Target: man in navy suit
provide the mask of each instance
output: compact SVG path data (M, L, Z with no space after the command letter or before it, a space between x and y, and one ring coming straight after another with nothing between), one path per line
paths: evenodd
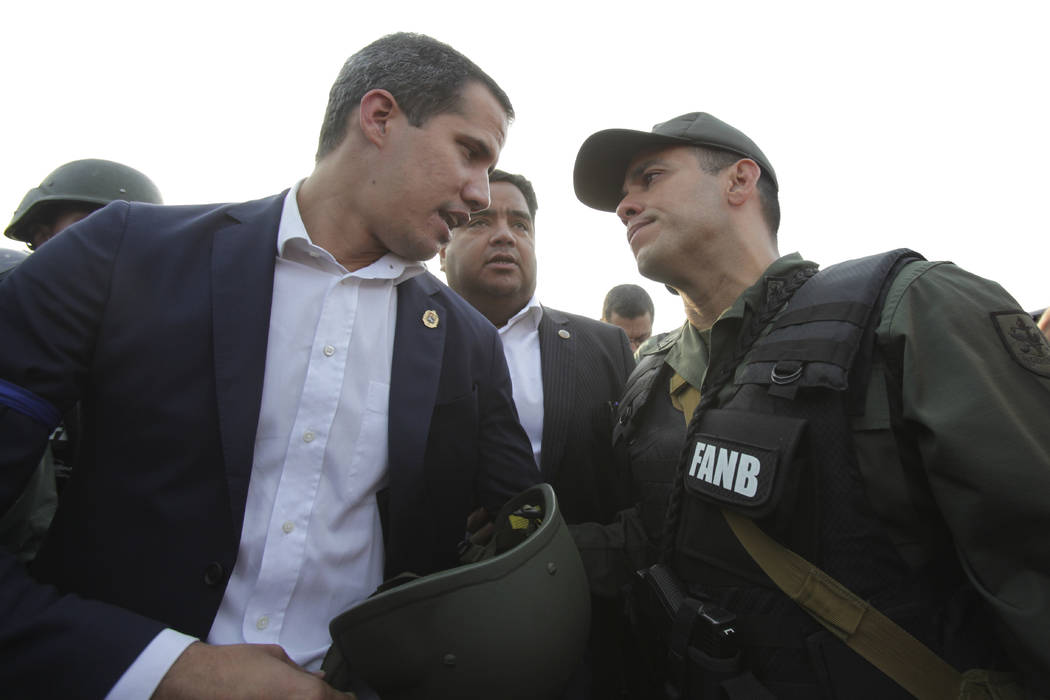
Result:
M537 479L526 437L517 422L506 365L495 328L421 267L471 214L489 205L488 173L499 155L513 111L504 91L464 56L426 36L386 36L349 58L332 89L313 174L282 195L236 205L177 207L114 203L75 225L20 267L0 288L0 511L22 489L60 412L79 399L86 414L81 462L66 490L47 538L29 574L6 553L0 560L0 689L14 697L336 697L314 673L328 644L327 620L364 597L386 576L406 571L424 574L453 565L468 513L480 505L490 510Z

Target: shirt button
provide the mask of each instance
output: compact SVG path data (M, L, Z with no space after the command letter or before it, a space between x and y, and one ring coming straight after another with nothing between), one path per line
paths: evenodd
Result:
M335 352L335 348L331 345L325 345L323 349L323 354L327 357L331 357Z
M269 617L264 615L257 620L256 626L259 631L264 630L268 627L269 621Z
M287 534L291 533L295 527L294 523L290 521L286 521L282 526L283 532Z
M308 443L313 441L315 437L314 431L308 430L303 433L303 441Z

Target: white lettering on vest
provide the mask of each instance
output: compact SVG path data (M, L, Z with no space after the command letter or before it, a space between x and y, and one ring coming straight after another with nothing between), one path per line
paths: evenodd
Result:
M758 488L758 477L761 470L761 460L753 455L697 441L695 445L693 457L689 469L689 476L702 480L726 490L733 491L745 497L754 497Z
M717 450L712 445L707 445L705 448L699 470L697 474L697 478L704 480L710 483L713 481L713 469Z
M741 453L738 466L734 488L734 491L746 497L752 497L757 493L758 480L757 478L761 467L759 459L751 455L745 453Z
M689 471L689 475L695 477L697 468L702 459L702 455L707 444L701 442L697 442L696 445L693 459Z
M739 453L735 451L729 451L723 448L719 448L717 463L713 483L729 490L733 490L733 482L737 464Z

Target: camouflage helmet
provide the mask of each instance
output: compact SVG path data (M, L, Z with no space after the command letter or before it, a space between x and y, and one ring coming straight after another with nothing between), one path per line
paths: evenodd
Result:
M48 175L39 186L30 190L22 200L5 232L6 237L29 243L28 234L29 225L48 209L50 202L77 202L100 207L115 200L134 201L161 204L162 198L156 186L146 175L128 166L108 160L85 159L71 162L61 166Z
M377 594L333 619L329 625L333 643L322 665L326 680L339 690L353 690L354 678L365 683L384 700L411 700L426 698L488 698L540 700L557 697L580 662L590 628L590 594L580 555L558 510L553 489L542 483L509 500L496 519L494 536L487 547L499 552L486 559L413 580Z

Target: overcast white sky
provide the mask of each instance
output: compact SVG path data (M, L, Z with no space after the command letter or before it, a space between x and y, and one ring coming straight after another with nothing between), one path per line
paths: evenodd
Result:
M346 57L380 35L401 30L428 33L459 48L503 85L518 112L499 166L532 179L541 202L537 219L540 300L549 305L597 317L606 289L621 282L641 282L656 299L658 330L674 327L683 319L678 300L638 275L617 218L587 209L572 194L572 167L579 144L594 131L612 127L644 128L687 111L708 111L748 133L772 161L781 184L781 253L796 251L823 264L903 245L932 258L948 259L1003 284L1029 310L1050 304L1050 287L1045 274L1050 107L1046 98L1050 49L1043 2L697 2L461 3L421 2L167 2L98 0L93 2L5 3L0 12L0 90L5 104L0 140L0 208L4 226L25 192L61 163L88 156L120 161L148 173L169 203L236 201L276 193L309 173L328 88Z

